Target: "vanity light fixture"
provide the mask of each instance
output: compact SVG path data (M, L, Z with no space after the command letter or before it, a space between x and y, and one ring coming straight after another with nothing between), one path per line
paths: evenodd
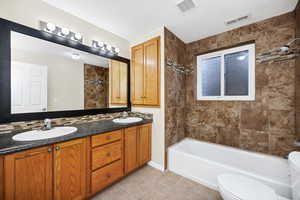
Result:
M73 37L73 40L78 41L80 41L82 39L82 35L79 33L75 33Z
M66 28L62 28L60 33L61 35L61 36L65 37L69 35L70 34L70 30Z
M106 44L102 42L100 42L93 40L92 43L92 47L96 49L98 49L103 52L106 53L116 55L120 53L120 49L116 47L114 47L108 44Z
M43 30L50 32L52 32L56 30L56 28L55 24L51 23L47 23L45 29Z
M60 27L52 23L44 22L45 21L40 21L40 29L43 31L47 31L45 32L50 33L54 35L55 35L68 39L78 42L82 43L83 42L83 38L81 34L77 32L73 32L68 29L69 28Z

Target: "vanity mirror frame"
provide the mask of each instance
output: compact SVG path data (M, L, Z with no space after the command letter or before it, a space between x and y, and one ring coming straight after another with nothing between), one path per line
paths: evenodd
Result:
M43 31L39 30L20 24L4 19L0 18L0 124L5 123L21 121L42 120L46 118L53 118L74 117L88 115L92 115L127 111L131 111L130 90L130 60L126 58L116 55L112 55L104 54L98 51L93 50L92 47L74 41L74 42L67 39L63 39L60 37L55 35L49 34ZM59 111L44 112L32 113L12 114L11 111L11 31L17 32L22 34L54 43L102 57L122 62L127 64L128 69L127 70L127 107L93 109L81 110Z

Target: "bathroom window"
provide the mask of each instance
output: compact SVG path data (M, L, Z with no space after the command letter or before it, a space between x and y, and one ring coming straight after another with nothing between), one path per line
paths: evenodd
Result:
M233 100L242 101L250 101L255 100L255 44L252 44L223 50L197 56L197 100L222 100L235 101Z

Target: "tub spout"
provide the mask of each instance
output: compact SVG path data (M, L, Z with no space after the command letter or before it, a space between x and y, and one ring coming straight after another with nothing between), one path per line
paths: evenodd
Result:
M294 144L294 146L300 148L300 139L298 139Z

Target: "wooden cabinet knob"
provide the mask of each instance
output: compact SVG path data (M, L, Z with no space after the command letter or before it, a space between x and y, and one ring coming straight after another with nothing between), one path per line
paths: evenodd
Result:
M111 153L109 152L107 152L106 156L109 157L111 156Z
M111 174L109 172L107 175L107 178L111 178Z
M111 136L109 135L105 137L107 138L105 139L110 140L111 138Z

